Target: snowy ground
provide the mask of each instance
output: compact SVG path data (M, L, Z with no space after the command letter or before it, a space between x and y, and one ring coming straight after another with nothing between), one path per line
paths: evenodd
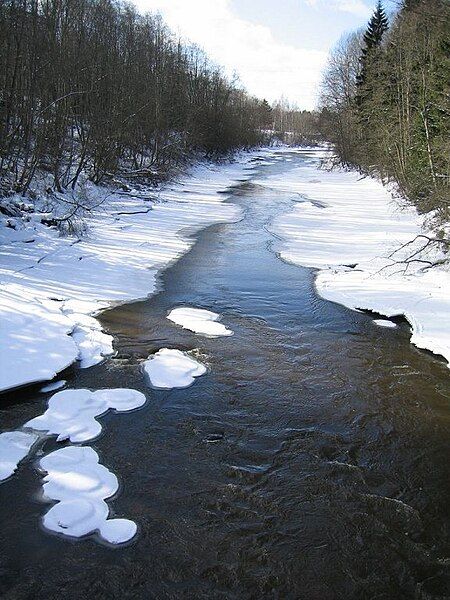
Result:
M141 191L123 193L92 186L86 192L95 200L109 196L88 221L88 234L80 238L59 236L57 230L41 224L37 214L27 219L0 217L0 345L3 351L0 366L0 391L39 381L47 381L75 361L82 367L89 367L113 352L113 339L101 330L95 314L108 306L145 297L155 291L158 272L189 249L193 242L189 235L208 224L235 220L239 215L237 207L223 202L223 191L235 182L252 176L256 156L260 165L290 159L277 149L278 155L269 149L245 155L235 163L216 167L201 165L188 175L155 191L156 203ZM373 179L362 179L354 172L319 170L318 161L325 151L312 152L304 165L281 175L275 174L260 180L263 184L299 195L299 202L293 212L279 216L272 230L285 241L278 247L283 259L319 270L316 282L319 293L325 298L353 308L370 309L388 317L404 314L413 327L413 344L450 358L449 275L442 267L424 271L417 262L405 273L386 256L421 231L422 221L413 208L400 208L387 189ZM179 308L168 317L185 327L229 333L217 320L199 318Z
M81 367L89 367L113 352L112 337L102 332L99 323L92 315L113 304L143 298L155 291L157 283L157 273L190 248L193 242L189 236L201 228L214 223L237 220L239 212L235 206L223 202L225 196L220 193L238 180L250 176L245 170L254 154L249 153L233 164L217 166L201 165L175 183L167 184L155 192L155 202L91 186L89 195L100 198L107 193L108 199L88 221L88 234L81 238L59 236L57 230L41 224L36 217L29 221L18 218L0 218L0 345L2 349L2 360L0 366L0 390L10 389L33 382L51 380L55 375L78 359Z
M421 247L421 239L399 251L402 245L411 241L424 230L424 221L412 207L402 207L382 184L371 178L361 178L358 173L341 170L326 171L320 170L318 160L326 152L318 150L311 159L282 178L275 175L260 181L277 189L298 193L299 201L292 212L280 216L272 225L272 231L283 240L276 246L282 258L293 263L318 269L316 284L319 294L326 299L340 303L350 308L371 310L387 317L404 315L412 327L411 342L418 347L429 350L450 360L450 273L446 267L423 268L425 263L412 263L407 267L400 262ZM419 253L415 258L434 258Z

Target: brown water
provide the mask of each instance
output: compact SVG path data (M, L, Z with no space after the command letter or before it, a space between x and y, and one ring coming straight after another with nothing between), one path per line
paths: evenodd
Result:
M321 300L314 291L314 272L282 262L271 249L273 238L266 228L277 214L290 210L297 197L248 182L230 189L229 200L243 207L243 219L238 223L215 226L199 234L192 250L161 276L162 291L149 300L119 307L102 315L102 324L115 336L118 355L101 365L69 374L70 387L133 387L147 393L148 404L138 412L103 417L104 435L93 443L102 460L121 480L124 488L110 504L114 513L137 521L140 533L130 546L111 550L91 539L72 541L47 534L39 522L47 507L39 501L40 478L31 461L22 465L16 476L0 486L0 591L3 598L113 598L302 599L306 600L448 598L448 529L449 373L445 364L409 345L409 329L404 323L396 330L375 327L370 316ZM211 369L189 389L168 391L149 390L141 370L142 359L162 347L198 350ZM207 339L178 328L164 317L172 307L183 304L215 310L235 333L229 338ZM43 409L48 396L30 391L14 395L1 409L3 428L16 427ZM283 174L305 158L293 153L290 161L258 167L258 180L266 174ZM55 442L48 441L43 450L53 449Z

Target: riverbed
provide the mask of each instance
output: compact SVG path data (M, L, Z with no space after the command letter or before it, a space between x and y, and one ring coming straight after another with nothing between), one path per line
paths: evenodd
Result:
M150 298L109 309L99 317L104 329L115 338L116 356L90 369L70 369L64 376L71 388L131 387L147 394L147 404L139 411L103 417L104 433L93 444L103 463L118 476L122 487L110 504L113 514L134 519L139 532L129 545L112 549L91 538L73 541L47 533L40 524L46 507L39 497L42 479L31 460L20 473L0 486L1 593L4 598L273 598L314 600L384 598L388 599L441 598L446 594L445 548L448 541L448 481L447 476L449 401L448 368L443 362L411 345L409 325L400 318L395 329L377 327L372 316L320 299L314 287L315 271L284 262L277 253L272 224L278 215L289 212L302 198L264 183L264 178L283 177L310 156L308 151L282 152L276 161L256 161L251 169L256 183L247 178L226 191L226 200L242 210L240 221L210 227L197 235L193 248L159 276L159 292ZM141 365L149 355L164 347L193 351L209 371L187 389L165 391L150 389ZM177 305L214 310L234 335L221 338L202 337L175 325L165 317ZM14 394L2 407L3 428L15 428L45 409L48 396L31 389ZM57 446L51 439L41 447L42 454Z

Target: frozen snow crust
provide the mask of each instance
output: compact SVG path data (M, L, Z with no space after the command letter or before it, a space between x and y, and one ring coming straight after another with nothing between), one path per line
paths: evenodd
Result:
M184 388L193 384L196 378L206 373L207 369L204 365L180 350L163 348L148 359L144 364L144 370L149 379L152 386L161 389Z
M98 454L91 447L76 447L70 446L52 452L40 460L39 467L45 472L43 488L44 499L58 501L44 516L43 524L46 529L67 536L80 537L97 532L101 539L112 544L121 544L133 539L138 529L134 522L124 518L108 519L109 508L105 501L116 493L119 487L117 477L104 466L100 464Z
M26 427L45 432L51 435L57 435L57 441L69 440L74 443L86 442L95 438L101 433L102 427L96 418L111 409L120 412L128 411L139 408L146 402L145 395L133 389L106 389L93 392L87 389L77 389L58 392L51 397L48 403L48 409L41 415L32 419L25 424Z
M66 384L66 380L59 380L52 382L44 386L40 389L40 392L45 393L51 392L63 388Z
M388 317L404 315L412 327L411 342L420 348L427 349L450 360L450 274L447 268L438 266L424 271L420 263L411 263L407 270L399 262L417 249L419 244L410 244L399 252L401 245L413 240L425 227L423 220L412 206L401 208L382 184L371 178L362 178L358 173L342 170L324 171L319 169L319 160L327 155L327 151L317 150L314 158L280 178L276 176L266 178L260 182L282 190L299 193L299 201L292 212L279 216L272 225L272 229L283 241L276 247L282 258L293 263L318 269L315 286L322 297L354 309L367 309Z
M168 319L184 328L199 334L211 337L226 336L230 336L233 332L218 321L220 317L218 314L208 310L188 307L179 307L172 310L168 315Z
M381 327L391 328L395 328L398 326L393 322L388 320L382 319L377 319L373 321L373 323Z
M30 451L33 444L37 441L38 437L34 432L12 431L10 432L4 432L0 434L0 481L5 480L13 474L17 467L20 461L26 457Z
M87 222L89 232L81 238L61 237L56 229L41 225L38 212L26 218L0 216L0 345L3 351L0 366L0 391L54 378L57 374L77 360L82 368L98 363L113 352L112 337L104 333L93 315L116 303L144 298L155 291L158 272L191 248L193 232L214 223L233 221L239 218L240 212L236 206L222 201L227 197L221 193L237 181L252 176L245 169L252 157L265 152L257 153L245 153L235 163L217 166L202 164L177 181L164 184L149 197L148 191L134 190L123 192L87 185L85 192L93 205L97 205Z

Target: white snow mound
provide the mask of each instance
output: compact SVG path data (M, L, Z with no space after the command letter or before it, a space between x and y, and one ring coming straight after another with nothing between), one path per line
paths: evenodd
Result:
M104 466L100 464L98 454L90 447L72 447L56 450L40 460L39 466L41 470L46 471L43 487L44 499L58 501L44 516L43 524L46 529L68 536L78 537L97 532L101 538L112 544L118 544L126 542L133 538L137 530L136 523L127 519L108 519L109 508L105 501L116 493L119 486L117 477Z
M40 392L45 393L46 393L60 389L66 385L66 380L57 380L59 381L51 382L50 384L43 386L40 390Z
M207 370L205 366L180 350L163 348L147 360L144 364L144 369L150 380L151 385L156 388L166 389L187 387L193 384L196 378L206 373Z
M102 429L101 424L95 419L110 409L120 412L128 411L141 407L146 401L144 394L135 390L123 388L125 389L106 389L93 392L87 389L65 390L55 394L48 400L48 408L43 414L28 421L25 426L57 436L58 441L69 439L74 443L92 440L100 434Z
M4 432L0 434L0 481L4 480L11 476L16 469L20 461L24 459L28 454L31 448L38 438L37 434L29 432L17 431L11 431L9 432Z
M395 328L398 326L393 322L388 320L382 319L377 319L372 322L377 325L377 326L389 328Z
M167 318L176 324L196 333L212 337L225 336L231 336L233 332L217 321L220 317L218 314L208 310L189 307L180 307L172 310L169 314Z

